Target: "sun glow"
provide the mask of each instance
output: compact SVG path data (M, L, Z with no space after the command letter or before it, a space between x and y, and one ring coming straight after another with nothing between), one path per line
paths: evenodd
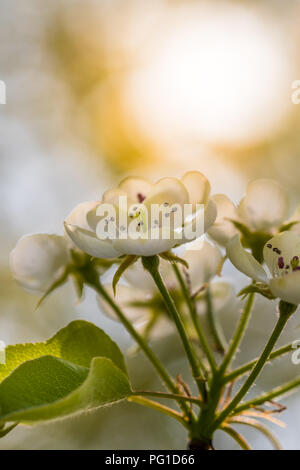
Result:
M284 49L284 41L273 25L261 16L238 5L218 3L218 9L213 2L205 6L187 6L170 13L164 26L151 41L150 47L146 50L142 63L131 73L124 89L124 98L130 108L137 127L155 139L168 141L179 139L200 140L215 144L244 146L262 141L279 131L290 110L290 102L289 97L291 68L289 58Z

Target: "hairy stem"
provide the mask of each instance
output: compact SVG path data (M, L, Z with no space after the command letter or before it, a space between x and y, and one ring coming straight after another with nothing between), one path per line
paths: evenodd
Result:
M241 413L243 411L253 407L258 406L267 402L273 400L278 397L284 395L294 389L300 387L300 377L299 377L275 388L269 392L264 393L253 399L243 403L235 409L235 414Z
M169 416L175 419L180 422L183 426L189 429L188 422L176 411L166 406L151 400L138 396L133 396L127 399L127 400L150 408L160 412Z
M231 427L227 425L225 425L220 428L222 430L234 439L243 450L251 450L251 448L243 436Z
M85 280L97 293L103 297L103 298L113 310L128 332L143 351L155 369L165 385L172 393L177 394L178 390L173 380L163 366L160 361L146 342L126 317L118 306L110 296L100 282L97 275L88 270L87 272L84 272ZM183 411L188 415L189 411L186 403L178 400L178 403Z
M290 316L290 313L286 314L280 313L279 317L272 334L260 357L251 373L239 391L235 396L228 406L223 410L217 418L213 426L213 430L219 427L231 412L235 409L238 404L247 393L261 371L269 357L270 354L280 335L288 320Z
M203 407L204 405L203 401L202 401L195 397L192 397L175 394L171 394L162 392L146 391L133 391L134 395L141 396L150 396L154 397L161 398L169 399L187 401L185 402L193 403L199 406L199 407Z
M223 383L225 384L232 381L248 372L249 371L253 368L258 360L258 358L247 363L227 374L224 378ZM269 357L268 362L277 358L293 350L293 343L284 346L272 352Z
M202 377L196 354L186 332L182 321L175 304L164 284L158 269L159 261L157 257L144 257L142 259L144 267L151 275L161 295L170 314L173 319L179 334L189 362L191 367L192 373L198 387L199 391L205 400L206 390L205 383Z

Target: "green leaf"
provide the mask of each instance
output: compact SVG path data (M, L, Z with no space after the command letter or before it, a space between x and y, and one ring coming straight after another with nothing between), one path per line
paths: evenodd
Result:
M124 399L132 394L123 357L118 347L103 331L92 324L84 321L74 321L60 331L52 338L44 343L31 343L6 347L6 353L7 363L0 366L0 421L26 421L30 422L58 418L81 411L101 406Z

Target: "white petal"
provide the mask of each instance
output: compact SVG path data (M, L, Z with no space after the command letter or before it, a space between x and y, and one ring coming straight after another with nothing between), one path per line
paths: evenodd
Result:
M227 244L227 243L234 235L239 233L238 231L230 221L230 219L234 220L238 220L237 210L235 206L231 200L225 195L221 194L217 194L211 197L215 203L217 207L217 216L215 221L213 225L209 228L208 233L215 241L224 246Z
M234 290L232 285L226 282L213 282L210 286L211 297L214 311L217 314L221 313L224 309L228 307L233 305L236 298ZM204 314L206 311L206 306L205 297L204 293L197 298L197 310L200 315Z
M221 251L215 246L206 241L199 241L197 240L188 246L187 250L184 253L183 258L189 263L189 270L188 270L193 289L196 290L205 283L210 281L217 273L222 257Z
M98 258L113 258L118 257L122 254L113 247L112 243L109 239L103 240L98 239L95 233L89 230L86 230L76 226L65 223L65 229L67 234L77 247L83 251L91 256Z
M148 196L154 185L147 180L141 177L127 177L120 183L118 187L127 194L130 200L140 203L144 201Z
M211 187L209 182L207 178L201 173L197 171L191 171L186 173L181 179L187 190L189 194L189 202L192 204L196 204L207 203L209 198Z
M257 281L261 281L266 282L267 278L265 271L255 258L241 246L239 235L235 235L227 244L227 255L232 263L236 268L247 276Z
M266 263L272 275L273 276L282 274L287 265L290 267L286 269L292 270L290 263L294 256L298 256L300 259L300 236L295 232L286 231L279 234L272 238L265 244L263 252L263 256Z
M197 213L193 214L193 218L190 222L185 221L184 226L179 228L175 229L175 232L181 234L181 236L178 240L178 244L188 243L200 237L207 232L214 222L216 218L217 214L217 210L216 205L211 198L208 203L201 208Z
M138 290L131 286L126 286L119 283L116 290L116 296L114 297L112 286L108 285L105 288L111 296L120 307L125 314L127 318L133 322L145 320L149 315L149 308L146 304L144 308L140 306L142 305L134 306L134 302L144 302L146 303L149 298L149 294L140 290ZM98 304L102 312L111 318L115 320L120 321L114 311L101 296L97 296Z
M278 297L283 300L292 304L298 305L300 302L300 271L295 271L281 277L271 279L270 284L270 289L274 296Z
M124 239L118 239L113 242L114 248L122 254L134 255L141 256L152 256L169 250L176 244L176 240L175 240L167 234L160 233L161 237L157 239L153 238L151 239L149 233L149 238L141 237L137 239L130 238Z
M155 184L145 200L144 203L149 209L152 204L162 204L166 203L170 206L177 204L183 207L183 205L189 203L189 196L187 190L182 182L176 178L162 178Z
M300 234L300 206L298 206L295 210L293 214L285 223L286 224L293 222L295 223L290 229L290 231L293 231L299 234Z
M112 204L115 206L119 206L119 201L121 197L125 197L127 201L128 207L133 203L133 200L129 199L127 193L119 188L113 188L115 189L110 189L103 193L102 201L103 203Z
M83 229L89 230L91 228L88 222L87 217L90 212L94 210L96 210L97 206L101 203L98 201L87 201L89 202L84 202L76 206L73 210L65 220L66 223L68 224L77 226Z
M139 260L136 262L126 270L123 276L124 278L130 285L142 290L152 293L155 291L155 288L152 277L150 275L144 268L142 264L141 260ZM170 279L173 279L173 271L170 263L160 258L159 269L164 281L168 283Z
M27 288L44 292L63 274L63 271L69 261L69 246L67 241L64 237L56 235L40 234L34 234L23 237L19 240L16 246L10 255L10 266L15 279Z
M280 226L288 216L289 206L289 202L287 193L283 187L278 182L267 179L258 179L249 183L247 187L246 195L241 202L238 209L239 215L246 225L255 230L263 230L267 231Z
M213 282L210 287L211 292L212 296L213 306L216 312L220 312L228 306L232 306L236 298L235 292L233 286L227 282Z

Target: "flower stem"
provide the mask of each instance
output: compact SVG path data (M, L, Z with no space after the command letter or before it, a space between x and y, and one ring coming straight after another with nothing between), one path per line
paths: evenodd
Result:
M225 384L232 381L248 372L249 371L254 367L258 359L255 359L243 365L229 373L224 377L223 382ZM278 349L272 352L269 357L268 361L270 361L279 357L289 352L293 349L293 343L291 343Z
M181 287L183 295L186 301L193 323L199 339L200 343L209 363L212 370L215 371L217 367L216 362L213 355L204 333L200 322L197 313L195 305L191 297L185 282L177 265L173 264L173 268L178 281Z
M278 339L290 316L290 313L280 313L279 317L272 334L260 357L251 373L239 391L235 396L228 406L221 412L215 421L213 425L214 430L218 428L223 422L230 413L235 409L238 404L247 393L261 371L267 361L272 350Z
M199 398L180 395L161 392L147 391L134 391L133 394L137 396L150 396L160 398L161 398L186 401L186 402L193 403L199 406L199 407L203 407L204 405L203 401L199 400Z
M138 396L134 396L127 399L128 401L136 403L150 408L156 410L173 418L180 422L183 426L189 429L188 422L183 418L181 414L174 410L166 406L151 400Z
M215 315L213 307L210 287L208 286L205 291L206 309L208 322L218 351L222 354L224 354L228 346L223 332L219 323Z
M220 375L223 375L226 371L231 362L238 347L243 337L243 335L247 326L248 322L251 312L254 300L254 293L250 293L248 297L247 301L242 312L240 319L233 337L228 350L222 363L220 367Z
M225 425L221 427L221 431L222 430L233 438L243 450L251 450L251 448L243 436L231 427L227 425Z
M196 382L203 399L206 397L206 390L205 383L202 377L195 352L185 330L184 326L174 302L165 286L158 269L159 262L158 258L154 256L155 257L143 257L142 259L144 267L151 275L156 285L175 324L182 341L186 354L191 367L193 376Z
M177 394L178 390L174 382L157 357L143 338L136 330L131 323L126 317L118 306L110 296L100 282L97 274L90 270L87 270L82 273L84 276L86 282L108 303L124 326L129 333L143 351L156 370L165 385L172 393ZM189 413L188 408L182 401L177 401L183 411L187 414Z
M267 392L253 399L243 403L235 409L235 414L241 413L243 411L255 406L258 406L266 402L273 400L273 399L285 394L294 389L300 386L300 377L297 378L282 385L275 388L269 392Z

